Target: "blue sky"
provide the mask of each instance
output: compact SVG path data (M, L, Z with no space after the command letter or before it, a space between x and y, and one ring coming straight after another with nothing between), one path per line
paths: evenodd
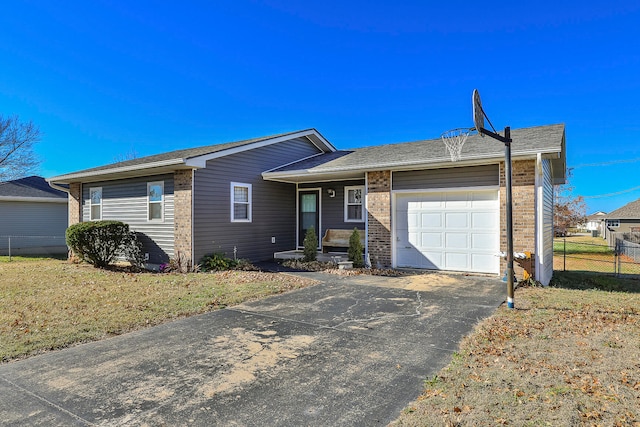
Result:
M340 149L434 138L447 129L472 126L471 95L474 87L480 91L487 114L497 129L565 123L569 166L573 168L574 194L587 196L588 211L610 211L640 197L640 153L640 3L581 1L548 2L388 1L194 1L172 2L114 1L15 1L5 3L0 20L0 113L35 122L44 135L36 150L42 160L41 174L46 177L112 162L133 152L140 156L187 147L237 140L314 127Z

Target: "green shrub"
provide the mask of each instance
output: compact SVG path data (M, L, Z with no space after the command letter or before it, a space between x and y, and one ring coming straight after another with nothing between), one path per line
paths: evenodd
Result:
M200 266L203 271L217 271L228 270L234 268L236 264L236 261L232 259L227 257L223 252L219 252L207 255L202 258L200 262Z
M309 262L316 261L317 257L317 251L318 241L316 233L314 227L310 227L307 231L303 243L303 262Z
M358 228L354 228L349 240L348 257L349 261L353 261L353 267L360 268L364 266L363 257L363 247L360 239L360 235L357 229Z
M117 221L91 221L71 225L66 231L66 242L75 255L99 268L105 268L118 257L122 257L135 266L139 266L143 264L141 245L134 232L130 232L127 224Z

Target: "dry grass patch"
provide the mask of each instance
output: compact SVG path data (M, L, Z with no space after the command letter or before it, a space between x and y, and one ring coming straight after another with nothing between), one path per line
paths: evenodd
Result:
M463 340L460 351L454 355L452 362L435 377L426 381L424 394L405 411L395 424L403 426L475 426L482 425L547 426L591 425L614 426L640 426L640 295L636 293L613 293L593 290L587 291L547 288L521 288L516 291L516 310L501 307L494 315L477 326L473 334Z
M310 285L314 282L287 274L239 271L187 274L130 273L100 270L85 264L77 265L58 260L38 260L29 259L0 262L0 360L6 361L48 350L62 348L75 343L97 340L185 316L200 313Z

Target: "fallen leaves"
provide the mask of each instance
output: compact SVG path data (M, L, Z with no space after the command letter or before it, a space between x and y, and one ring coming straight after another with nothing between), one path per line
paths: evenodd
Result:
M499 309L495 315L481 323L463 342L459 351L461 358L444 369L447 378L440 377L437 386L428 388L416 404L418 409L410 415L403 415L398 421L398 425L443 425L443 413L447 425L587 425L640 426L640 345L640 313L640 294L620 294L598 291L576 291L546 288L525 288L517 290L518 310Z

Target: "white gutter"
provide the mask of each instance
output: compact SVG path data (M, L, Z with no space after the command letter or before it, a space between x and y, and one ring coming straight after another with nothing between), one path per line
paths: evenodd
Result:
M56 203L62 203L66 204L69 201L65 198L59 198L37 197L13 196L0 196L0 201L5 201L28 202L33 202Z
M69 193L69 189L61 186L55 183L48 181L47 182L48 184L51 188L68 193Z
M75 173L57 176L47 179L47 182L51 183L53 181L60 182L77 180L82 178L99 176L102 175L109 175L134 171L136 171L184 164L186 163L185 159L180 158L178 159L172 159L149 163L144 163L125 166L91 171Z

